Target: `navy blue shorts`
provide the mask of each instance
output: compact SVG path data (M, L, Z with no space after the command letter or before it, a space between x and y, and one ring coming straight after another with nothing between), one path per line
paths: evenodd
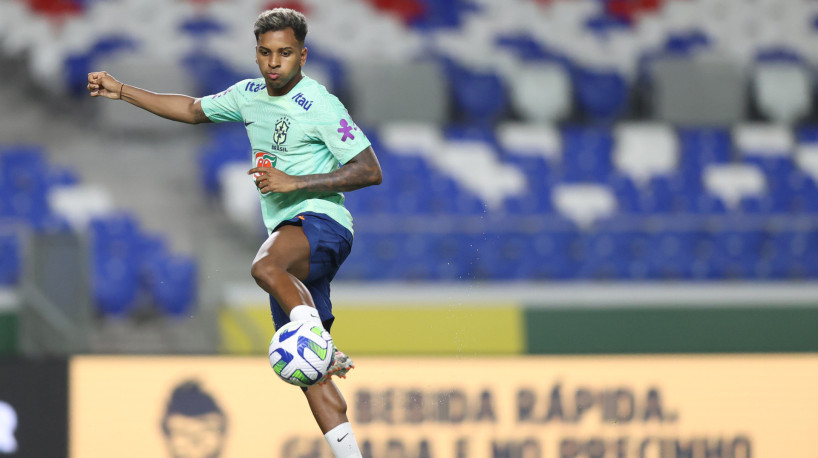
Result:
M310 263L309 275L304 283L311 295L325 328L329 331L334 320L330 298L330 282L334 277L340 267L351 251L353 236L349 230L326 215L312 212L304 212L293 218L282 222L276 228L286 225L296 225L302 227L310 246ZM274 323L277 330L291 320L274 298L270 295L270 304Z

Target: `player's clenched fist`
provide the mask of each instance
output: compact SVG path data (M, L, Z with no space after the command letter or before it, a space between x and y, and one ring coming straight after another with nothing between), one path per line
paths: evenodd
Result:
M102 72L93 72L88 74L88 83L87 87L91 96L94 97L102 96L111 99L121 99L121 90L124 85L111 76L106 72Z
M255 175L255 184L261 193L266 194L270 192L285 193L297 190L295 178L273 167L255 167L246 172L251 175Z

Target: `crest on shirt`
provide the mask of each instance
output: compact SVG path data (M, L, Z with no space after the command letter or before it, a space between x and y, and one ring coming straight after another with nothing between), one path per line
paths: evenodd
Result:
M277 121L274 128L274 132L273 141L275 145L280 146L286 142L287 137L287 133L289 129L290 125L290 121L285 117Z

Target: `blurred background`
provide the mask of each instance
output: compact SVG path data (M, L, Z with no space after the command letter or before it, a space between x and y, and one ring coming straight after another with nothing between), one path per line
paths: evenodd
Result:
M352 356L503 357L502 361L530 361L523 355L598 355L603 363L628 354L734 354L725 365L753 354L805 356L818 350L818 111L815 88L818 57L818 2L807 0L431 0L258 1L149 0L4 0L0 5L0 353L15 364L93 355L263 355L273 331L266 297L249 276L250 262L265 236L255 190L248 176L250 148L242 125L182 125L158 118L123 103L87 97L87 72L104 69L123 82L155 91L202 96L219 92L243 78L255 78L253 20L262 10L283 5L306 13L309 23L307 73L339 97L370 139L384 170L384 184L345 194L355 221L355 247L333 283L336 343ZM816 443L761 454L752 434L728 454L685 455L686 445L654 456L817 456ZM576 443L559 456L605 456L611 452ZM502 453L451 456L538 456L522 445ZM806 358L792 373L818 372L818 361ZM799 425L818 427L814 414Z

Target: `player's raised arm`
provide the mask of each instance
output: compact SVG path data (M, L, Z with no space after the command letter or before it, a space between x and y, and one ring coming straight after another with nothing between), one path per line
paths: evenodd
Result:
M168 119L193 124L211 122L204 113L199 99L185 95L173 94L158 94L122 83L104 71L88 73L88 87L91 97L103 97L115 100L123 100L157 115Z
M291 176L274 168L266 167L257 167L249 170L247 174L257 174L256 185L262 193L275 192L290 192L299 190L317 192L343 192L350 191L373 185L379 185L382 181L382 170L372 147L368 147L337 169L329 173L298 176Z

